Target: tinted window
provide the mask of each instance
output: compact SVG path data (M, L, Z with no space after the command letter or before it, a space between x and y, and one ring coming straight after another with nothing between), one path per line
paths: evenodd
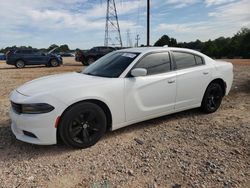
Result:
M97 48L93 48L89 50L91 51L89 52L96 52L100 50Z
M203 63L203 59L199 56L195 56L197 66L198 65L202 65Z
M84 74L97 76L104 77L119 77L124 71L134 60L139 54L140 53L113 52L114 53L109 53L109 54L101 58L94 63L89 66L83 72Z
M32 50L17 50L16 53L21 54L31 54L32 52Z
M108 48L104 47L100 47L99 50L101 52L108 52L109 51Z
M188 53L178 52L173 52L174 58L176 63L177 69L179 69L188 68L196 65L196 63L194 55Z
M114 48L109 47L109 49L108 47L109 51L114 51Z
M170 60L169 53L167 52L164 53L157 53L148 55L141 60L135 67L138 68L143 68L147 69L147 74L150 75L158 74L163 73L171 70Z

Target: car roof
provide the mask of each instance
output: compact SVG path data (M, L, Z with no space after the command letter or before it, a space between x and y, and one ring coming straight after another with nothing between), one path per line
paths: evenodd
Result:
M153 52L160 51L165 51L167 50L188 52L192 53L201 54L201 53L195 50L185 48L169 47L141 47L137 48L129 48L120 50L118 51L125 52L144 53Z

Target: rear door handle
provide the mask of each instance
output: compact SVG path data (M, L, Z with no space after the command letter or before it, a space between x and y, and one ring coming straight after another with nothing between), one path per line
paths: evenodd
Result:
M175 80L171 79L173 80L168 80L169 85L170 84L175 83Z

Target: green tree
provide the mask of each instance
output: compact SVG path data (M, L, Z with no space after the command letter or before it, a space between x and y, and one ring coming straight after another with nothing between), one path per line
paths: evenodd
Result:
M171 40L168 35L163 35L160 39L155 42L154 46L159 46L170 45L170 42Z
M59 52L66 52L70 50L67 44L63 44L65 45L61 45L58 49Z

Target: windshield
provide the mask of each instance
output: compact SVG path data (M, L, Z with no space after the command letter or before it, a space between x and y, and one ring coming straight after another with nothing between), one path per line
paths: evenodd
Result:
M139 54L140 53L121 52L112 52L114 53L110 53L98 60L87 68L83 70L83 72L84 74L97 76L104 77L116 78L120 76L124 71L133 61Z

